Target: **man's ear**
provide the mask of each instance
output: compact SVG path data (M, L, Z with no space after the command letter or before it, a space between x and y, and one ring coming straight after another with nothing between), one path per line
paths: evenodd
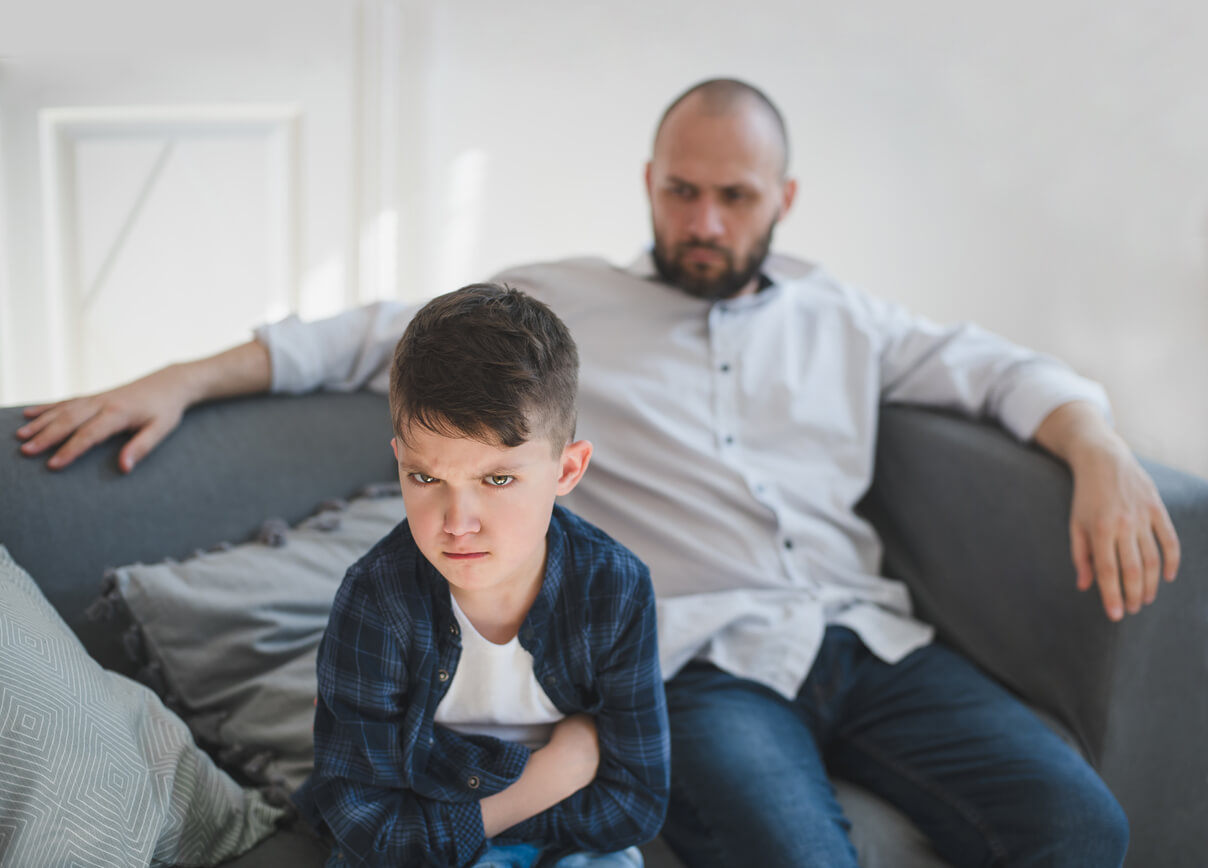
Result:
M565 495L574 489L582 477L588 466L593 449L592 444L586 440L579 440L568 444L564 447L560 460L560 474L556 490L556 495Z
M645 165L645 170L644 175L645 185L648 197L652 197L653 190L652 183L652 161L647 161Z
M780 219L788 214L794 202L798 187L798 182L792 178L787 178L782 185L782 197L780 215Z

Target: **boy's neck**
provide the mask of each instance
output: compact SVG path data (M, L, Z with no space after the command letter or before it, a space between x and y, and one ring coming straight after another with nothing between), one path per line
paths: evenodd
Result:
M540 568L532 578L522 583L510 583L504 586L476 591L469 591L449 585L450 592L466 617L482 637L495 644L505 644L517 635L542 586L545 570L545 562L543 558Z

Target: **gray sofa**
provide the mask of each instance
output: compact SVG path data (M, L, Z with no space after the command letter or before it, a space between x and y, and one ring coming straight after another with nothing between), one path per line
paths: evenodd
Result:
M1058 722L1100 770L1130 817L1132 837L1128 866L1202 866L1204 826L1208 821L1208 655L1208 482L1160 465L1148 463L1180 533L1185 558L1179 580L1162 588L1156 604L1116 626L1106 621L1096 596L1074 591L1066 527L1071 481L1059 463L985 425L915 408L889 407L884 413L876 482L864 506L886 541L886 573L907 580L922 615L938 626L940 635ZM66 472L50 473L41 462L20 457L15 439L0 465L0 542L30 572L94 657L110 668L132 671L113 628L85 618L107 567L186 554L219 540L247 540L268 515L296 521L311 513L319 502L394 477L384 399L365 393L243 399L191 410L180 430L128 477L116 471L117 440L91 453ZM939 864L923 850L909 857L895 818L874 801L843 787L862 858L870 864ZM323 849L303 835L279 832L233 864L241 866L321 866ZM675 862L657 841L646 849L650 868L673 866ZM20 425L19 409L0 409L0 430L12 432Z

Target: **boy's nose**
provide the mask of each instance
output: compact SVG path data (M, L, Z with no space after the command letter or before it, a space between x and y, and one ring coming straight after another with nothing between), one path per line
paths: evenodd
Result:
M475 500L472 496L465 494L452 494L449 499L444 512L444 532L454 536L458 536L479 531L480 525Z

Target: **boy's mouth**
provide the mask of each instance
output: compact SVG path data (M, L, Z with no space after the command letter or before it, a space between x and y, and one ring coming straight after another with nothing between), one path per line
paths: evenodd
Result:
M485 557L489 553L485 552L466 552L462 553L456 552L446 552L441 553L447 558L454 560L467 560Z

